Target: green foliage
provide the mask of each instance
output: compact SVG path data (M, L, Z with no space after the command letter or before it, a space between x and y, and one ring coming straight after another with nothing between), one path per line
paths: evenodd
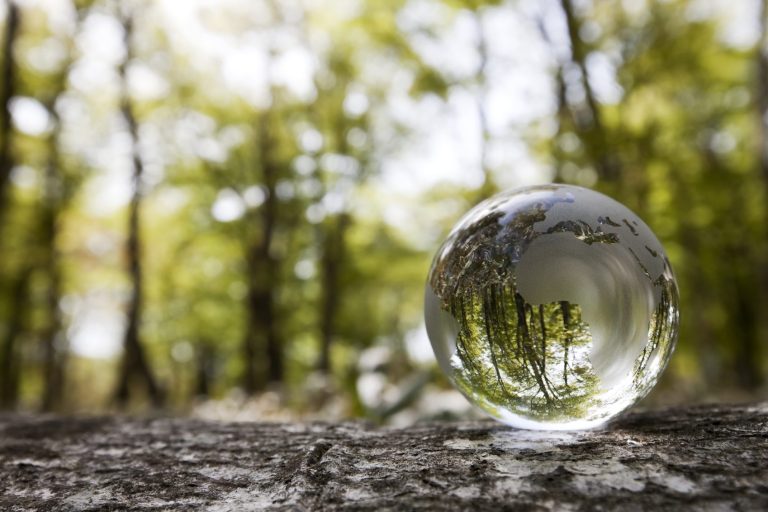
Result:
M515 165L493 165L489 147L522 145L540 169L551 168L556 180L596 187L630 206L655 230L667 248L680 283L683 320L679 352L663 385L683 399L721 392L759 393L765 381L768 291L768 172L760 157L765 150L766 81L758 72L765 37L750 47L723 43L718 18L694 19L685 0L651 1L641 17L621 2L579 2L572 19L578 40L549 39L546 44L562 47L549 62L552 111L516 132L488 125L487 90L511 61L496 57L486 38L517 38L518 34L484 33L476 51L487 63L462 76L416 44L420 37L433 43L468 16L482 29L496 14L528 15L531 26L549 26L545 16L510 1L361 1L352 15L345 9L356 2L243 2L193 15L196 20L176 23L157 2L136 11L134 56L128 77L149 87L131 87L131 99L139 125L139 143L129 148L120 118L118 66L122 41L115 1L79 1L48 11L39 3L20 2L21 28L10 52L0 57L14 68L13 99L34 99L47 120L39 131L16 124L9 134L13 168L8 196L0 199L0 364L17 369L16 404L29 408L44 407L43 394L58 382L49 378L51 368L65 373L59 409L105 409L116 375L115 350L105 361L83 358L78 343L111 344L109 332L118 331L129 288L124 251L126 216L124 168L134 152L147 168L141 212L144 277L141 341L174 409L187 411L200 393L218 399L241 387L249 364L257 371L260 391L277 386L297 409L322 408L330 399L316 397L311 376L322 375L325 387L345 399L346 414L363 414L368 406L358 396L359 355L371 347L388 347L393 354L387 371L391 381L405 382L422 370L405 355L405 339L421 327L423 282L433 250L457 217L500 184L525 182ZM480 121L482 187L443 182L390 205L386 165L416 138L402 111L426 101L450 106L460 92L477 100ZM603 57L610 61L619 94L610 102L595 92L589 61ZM415 5L443 12L427 27L403 29L402 13ZM268 384L270 339L277 340L286 369L282 382ZM88 311L110 311L111 330L93 331ZM228 49L198 56L194 31L207 31L206 44ZM311 71L306 89L289 58L305 58ZM386 214L401 207L419 212L418 218L393 221ZM548 304L544 312L552 326L563 324L557 304ZM479 315L483 298L472 294L467 315ZM261 49L233 56L241 45L256 39ZM96 38L105 37L102 57L91 56ZM273 308L269 319L259 318L264 303ZM252 333L251 356L244 355L244 342ZM589 369L573 369L588 384ZM473 375L489 387L493 376ZM578 399L560 409L570 415ZM521 372L518 367L499 365L508 373ZM401 393L409 400L419 392Z

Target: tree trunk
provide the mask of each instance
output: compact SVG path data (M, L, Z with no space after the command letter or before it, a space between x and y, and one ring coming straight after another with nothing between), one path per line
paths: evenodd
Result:
M768 228L768 196L768 0L760 0L758 12L759 36L756 51L757 63L757 82L756 87L758 126L758 163L763 185L764 225ZM743 362L757 368L757 378L751 378L754 387L764 383L764 366L759 363L765 355L765 345L762 341L768 330L768 317L763 313L768 305L768 252L764 249L758 253L760 278L760 302L762 311L757 314L758 318L755 334L757 338L748 341L749 346L743 348L742 352L752 349L758 349L749 355L750 360ZM765 236L763 244L768 238L768 231Z
M487 71L489 56L487 37L483 17L483 9L481 8L473 13L473 19L477 36L477 49L480 61L475 76L475 84L477 91L475 96L476 110L480 127L479 163L483 178L483 182L478 191L476 202L484 200L493 195L497 190L497 185L491 170L488 157L491 135L488 120L487 103L488 99L488 84Z
M768 192L768 18L768 0L760 0L758 13L759 35L756 51L756 88L759 142L758 151L758 161L764 185Z
M323 251L321 262L322 297L320 305L320 327L321 349L317 369L326 374L331 374L331 346L336 333L336 321L339 311L340 300L343 293L341 282L341 271L345 263L346 247L346 233L352 217L347 213L341 213L330 220L326 231L322 249Z
M537 510L768 510L768 404L750 406L707 406L629 414L608 429L579 432L543 432L516 430L488 421L426 424L403 429L375 428L362 423L300 424L218 423L179 419L133 420L122 418L65 419L54 417L0 416L0 509L7 510L353 510Z
M49 147L50 154L46 173L41 211L41 228L43 248L43 260L41 268L48 276L45 304L46 314L46 324L41 334L43 362L43 393L41 405L42 410L47 411L53 410L59 406L63 397L64 381L64 371L67 349L64 343L61 312L59 305L61 294L61 271L57 246L58 223L62 205L62 182L60 174L58 152L58 139L59 131L58 126L53 132Z
M206 340L202 340L198 342L195 351L195 367L196 372L195 383L195 396L200 397L207 397L211 394L214 378L216 362L216 352L211 343Z
M33 270L32 265L26 265L13 279L9 290L12 300L9 315L0 343L0 409L11 410L18 405L20 375L22 363L19 356L18 342L26 327L26 320L30 310L29 291L29 285Z
M14 53L20 26L20 19L19 8L14 0L6 0L7 7L6 24L2 49L2 88L0 92L0 230L4 224L3 219L7 204L8 186L12 169L14 165L11 144L12 126L10 104L16 89L16 65Z
M9 409L14 408L18 400L19 361L17 342L23 328L23 319L28 307L28 285L33 268L26 264L21 270L1 269L0 278L0 292L7 294L6 299L9 304L6 318L2 318L2 337L0 341L0 408ZM7 0L6 23L2 46L2 65L0 69L2 84L0 91L0 238L5 224L4 220L8 201L8 187L12 170L15 165L11 142L13 131L10 106L16 90L16 70L15 49L20 27L20 11L15 1ZM4 253L0 250L0 262L4 261ZM14 273L14 277L7 276Z
M61 297L61 269L60 254L58 250L58 235L60 227L60 218L70 196L66 186L59 145L62 128L61 121L56 110L56 103L65 90L71 64L71 60L63 68L56 78L55 94L45 104L53 123L53 128L48 139L48 158L41 201L41 229L42 257L41 268L48 276L45 304L46 313L46 322L41 334L43 366L43 388L41 409L45 411L55 410L60 406L64 395L65 369L68 349L66 335L63 331L63 321L59 304ZM78 23L81 16L78 12Z
M759 292L753 282L747 281L743 277L737 275L734 279L734 288L732 309L734 319L739 327L739 332L735 349L734 379L740 389L751 391L759 389L763 382L763 368L762 359L756 356L760 355L759 314L756 307Z
M132 178L133 191L129 209L128 233L126 247L129 277L131 282L131 291L127 308L127 324L123 344L124 353L122 358L114 401L123 407L131 398L132 383L134 379L144 385L153 405L160 406L163 400L161 391L150 369L141 341L140 333L143 299L143 270L142 266L140 213L143 196L142 184L143 172L143 163L139 154L138 139L138 128L127 84L127 67L132 58L132 47L133 19L129 14L123 18L123 26L125 34L126 57L118 69L122 87L121 110L130 135L133 155L132 160L133 173Z
M585 92L585 105L581 111L573 111L574 126L581 135L582 142L587 150L588 155L593 162L600 180L606 184L611 184L617 182L621 176L621 166L618 159L614 157L608 145L610 141L605 129L599 106L589 81L589 75L586 63L587 59L587 50L579 35L581 24L574 11L572 0L561 0L561 6L566 19L567 33L571 48L571 60L579 69L581 73L582 84Z
M278 199L276 190L279 176L279 165L274 156L274 137L268 116L264 115L258 120L257 141L262 174L262 182L266 192L265 200L260 209L260 234L250 248L246 257L248 277L247 314L246 332L244 337L243 350L245 366L243 385L246 393L251 394L261 389L267 384L281 383L283 379L283 343L280 335L277 316L275 292L279 281L279 263L273 254L273 242L278 223Z

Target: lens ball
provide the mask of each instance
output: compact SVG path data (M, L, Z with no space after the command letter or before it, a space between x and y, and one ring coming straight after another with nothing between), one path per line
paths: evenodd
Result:
M677 285L667 256L649 227L626 207L601 193L575 186L549 185L523 188L499 194L475 207L461 219L437 252L430 270L425 295L425 318L429 337L439 364L451 381L469 400L496 419L515 427L554 430L583 429L599 426L632 406L652 389L669 360L676 341L679 315Z

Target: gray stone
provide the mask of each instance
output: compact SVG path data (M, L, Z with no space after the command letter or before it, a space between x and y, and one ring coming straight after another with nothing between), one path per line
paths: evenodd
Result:
M515 430L490 421L425 424L404 429L379 428L365 423L314 424L219 423L185 419L67 418L47 416L0 416L0 510L211 510L216 511L281 510L768 510L768 403L749 406L709 406L631 413L604 430L580 432L542 432Z

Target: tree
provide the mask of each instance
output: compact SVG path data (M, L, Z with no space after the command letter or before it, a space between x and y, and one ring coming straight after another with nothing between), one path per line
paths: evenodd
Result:
M40 213L41 221L42 254L40 266L48 275L45 303L47 323L41 334L43 357L43 369L44 389L41 402L41 409L49 411L60 407L63 399L65 380L64 376L67 347L64 342L63 321L59 304L62 296L62 270L58 246L59 224L61 216L71 192L66 189L67 185L63 169L63 163L59 148L62 125L56 110L56 103L65 89L70 65L65 64L56 80L55 91L45 105L53 122L51 132L48 138L48 161L46 165Z
M572 62L578 69L580 73L580 83L583 88L585 98L584 105L571 105L573 124L580 135L590 158L596 167L599 179L607 186L618 181L622 176L621 166L611 147L616 143L608 137L601 111L590 81L589 71L587 65L587 49L580 35L582 25L576 14L571 0L561 0L561 5L566 21L568 38L570 45ZM562 68L557 75L562 79L563 73Z
M127 11L121 13L121 21L124 32L125 50L125 57L119 67L119 73L121 85L121 112L131 141L132 153L132 194L129 209L126 248L131 289L127 309L127 324L123 344L123 354L115 394L115 400L118 405L125 405L132 395L131 388L134 379L145 386L152 404L158 407L164 402L162 392L152 372L141 341L141 335L144 279L142 267L141 211L143 196L143 163L139 149L138 132L138 125L128 86L127 69L133 57L134 12Z
M16 43L20 29L20 9L14 0L6 0L7 10L6 21L2 49L2 75L3 85L0 97L0 227L2 223L2 216L7 207L8 186L11 172L14 165L11 140L12 134L11 111L11 101L15 93L17 68L15 56Z
M29 283L32 273L32 266L26 261L11 279L6 273L1 280L3 293L12 300L3 321L4 328L0 344L0 408L13 408L18 400L19 384L20 378L18 341L24 328L28 309ZM4 220L9 201L9 184L11 173L16 163L12 141L14 134L11 115L11 103L17 89L17 64L15 56L17 41L19 37L21 22L20 9L14 0L8 0L6 19L2 50L2 89L0 93L0 233L5 225ZM0 257L0 262L6 264L6 254ZM11 273L11 269L3 268L3 272Z
M274 239L279 220L279 205L277 193L277 184L281 174L281 164L275 150L278 139L274 132L276 123L272 113L264 113L257 120L255 129L258 152L258 168L261 173L261 182L264 188L265 200L260 209L260 234L253 238L247 249L246 260L248 295L247 293L247 319L245 336L243 342L245 369L243 385L246 393L252 393L264 387L265 381L261 379L261 375L266 375L266 383L277 384L282 382L284 374L283 352L284 346L278 329L279 321L275 295L279 273L279 263L273 252ZM266 371L262 374L257 367L261 361L266 361ZM260 358L266 356L265 360Z

